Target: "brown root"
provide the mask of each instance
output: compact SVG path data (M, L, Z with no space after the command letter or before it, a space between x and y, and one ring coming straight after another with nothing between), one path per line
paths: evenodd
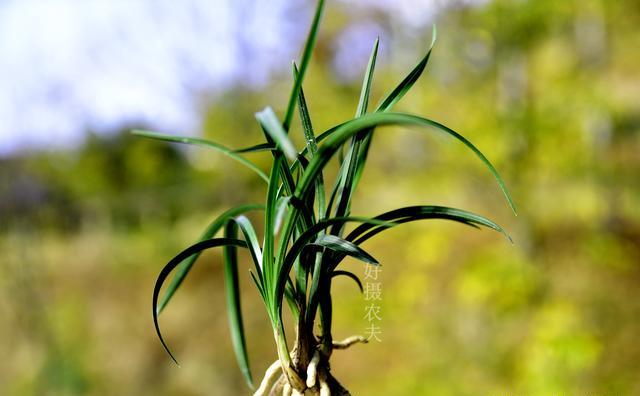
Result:
M337 349L341 350L346 349L357 343L368 343L368 339L367 339L362 336L352 336L347 338L342 341L333 341L332 345L333 349Z
M301 339L296 340L296 346L291 353L291 366L283 368L280 360L273 363L266 371L260 386L253 396L293 396L302 395L325 396L350 396L349 391L340 384L330 373L329 356L324 353L316 342L314 338L309 338L304 341L311 341L307 346L300 346ZM344 350L358 343L368 343L367 339L361 336L352 336L340 341L334 341L330 344L332 349Z

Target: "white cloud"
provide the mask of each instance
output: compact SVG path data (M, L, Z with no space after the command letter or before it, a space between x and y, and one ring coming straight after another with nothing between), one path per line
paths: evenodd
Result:
M283 66L288 69L290 54L279 64L273 54L283 52L281 42L289 31L291 23L281 21L283 6L270 1L271 7L261 6L242 13L233 0L131 1L19 0L1 3L0 9L0 154L21 147L74 144L89 128L99 132L113 130L133 122L142 122L151 127L169 131L197 131L200 117L199 92L221 92L235 82L246 70L245 63L257 69L252 75L256 82L264 81L275 67ZM247 48L237 30L246 31L261 49Z
M170 132L198 133L201 116L201 95L219 93L239 82L252 86L265 83L274 70L289 74L290 61L297 55L307 30L314 3L306 0L58 0L6 0L0 3L0 155L19 148L69 145L79 141L87 131L108 132L136 123L144 123L148 127ZM360 7L383 10L395 19L418 24L430 24L436 9L453 4L481 3L487 0L432 1L388 0L350 0L344 7L356 10ZM353 49L355 29L339 36ZM368 38L358 55L365 63L372 40ZM344 63L343 49L344 45L336 43L337 64ZM372 29L359 29L369 37Z

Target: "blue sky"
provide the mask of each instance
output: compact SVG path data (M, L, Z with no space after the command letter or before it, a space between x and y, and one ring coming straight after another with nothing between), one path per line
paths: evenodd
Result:
M179 1L157 0L6 0L0 3L0 156L20 149L68 146L79 141L89 130L106 133L134 123L169 132L197 133L203 107L213 98L241 80L253 86L264 84L274 72L288 71L291 60L295 58L306 30L314 2L299 0L183 0ZM344 0L337 5L359 14L372 9L390 13L398 22L411 28L431 24L437 9L451 3L444 0L401 1L383 0ZM339 65L353 43L362 35L375 37L381 33L373 22L364 20L340 34L335 49L335 62Z

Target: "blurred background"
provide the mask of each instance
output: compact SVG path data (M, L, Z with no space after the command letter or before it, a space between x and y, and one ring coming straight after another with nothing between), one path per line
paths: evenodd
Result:
M498 234L440 221L413 223L393 230L364 246L382 262L382 341L335 352L332 368L354 395L639 395L640 323L640 3L633 0L506 1L347 0L329 1L305 89L317 132L354 116L364 68L376 36L381 39L372 106L399 82L422 56L430 43L431 24L438 23L438 40L424 77L395 108L438 120L466 136L488 156L504 177L520 210L514 218L489 173L464 147L447 138L401 129L378 134L352 210L354 215L374 215L403 205L438 204L464 208L492 218L513 234L514 246ZM128 1L6 0L0 6L0 395L225 395L248 394L232 353L227 327L219 253L205 253L160 320L166 337L183 365L174 366L156 338L150 316L152 287L159 270L175 254L195 240L211 219L231 205L261 201L266 193L262 181L219 154L130 136L130 128L143 127L169 133L204 136L236 148L262 141L253 113L270 104L281 115L291 86L290 62L299 56L315 3L301 0ZM243 302L252 369L256 380L277 356L264 310L243 262ZM366 332L365 300L349 280L335 280L334 335L338 338ZM252 159L266 169L270 156L254 153ZM361 263L345 262L344 267L363 275ZM299 139L301 126L296 124L291 133Z

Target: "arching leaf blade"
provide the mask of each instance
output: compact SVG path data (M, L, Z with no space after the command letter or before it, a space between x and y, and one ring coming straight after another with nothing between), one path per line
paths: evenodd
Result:
M360 131L379 126L398 125L412 125L426 127L430 130L438 131L450 136L461 142L474 153L489 170L495 179L513 212L517 213L516 208L503 180L495 168L479 149L463 136L451 129L433 120L413 115L401 113L372 113L352 120L343 124L332 133L319 147L318 153L310 162L297 186L295 197L304 196L319 173L339 148L347 139Z
M179 363L168 347L161 333L158 318L158 299L160 291L165 281L171 272L183 261L187 258L204 250L215 247L228 246L233 246L247 248L246 242L236 239L220 238L208 239L210 240L201 241L185 249L168 262L159 274L154 286L152 301L152 316L156 332L162 345L173 361L177 364Z
M318 1L312 23L304 46L299 68L298 78L294 79L294 84L292 88L284 119L283 127L285 131L288 131L291 124L292 119L298 94L306 73L317 38L320 22L324 8L324 0L318 0Z
M355 222L370 223L378 225L387 225L392 223L387 221L363 217L346 217L342 218L331 218L320 221L309 228L299 235L287 253L283 260L282 267L278 270L275 297L275 301L281 301L283 297L285 283L289 278L289 274L296 260L306 246L321 235L321 232L336 223ZM316 262L315 265L318 269L314 269L314 277L312 287L312 294L317 288L319 283L319 267L320 263Z
M312 157L317 150L317 144L306 100L302 84L299 90L297 103L304 136L307 150ZM299 73L296 65L294 61L293 66L293 71L294 79L298 80Z
M268 178L264 172L257 167L254 163L239 155L237 151L228 148L223 145L203 138L178 136L143 130L133 130L132 134L163 141L194 145L213 149L231 158L250 169L266 182L268 182Z
M262 267L263 259L262 249L255 230L250 220L243 214L232 219L239 227L247 244L258 275L264 282Z
M278 188L280 176L281 165L284 159L280 154L274 158L274 162L271 171L269 186L267 193L265 215L264 251L263 264L264 281L266 290L270 290L273 283L275 240L275 226L277 214ZM268 301L269 305L272 302Z
M270 107L266 107L265 109L255 114L256 118L265 131L273 140L286 157L291 160L295 160L297 156L297 152L293 144L289 138L286 131L278 119L274 112Z
M276 147L271 143L262 143L254 145L238 149L234 149L233 152L238 154L243 153L252 153L259 152L272 151L276 150Z
M225 291L228 317L233 348L238 364L249 387L254 388L253 380L249 364L242 314L239 285L237 251L237 247L233 245L227 245L223 247ZM225 228L225 238L232 239L237 239L237 225L233 222L228 222Z
M368 264L376 265L380 264L375 258L354 243L333 235L326 234L320 236L316 241L310 244L312 246L324 247L336 252L345 254L345 255L353 257Z
M363 224L355 228L345 239L353 242L354 244L359 245L376 235L392 227L402 224L419 220L440 219L453 221L476 228L482 226L493 229L501 233L512 243L512 239L504 229L496 223L483 216L474 213L459 209L441 206L425 205L427 206L413 206L401 208L384 213L373 218L375 219L389 222L389 223L378 225L372 223L368 224ZM342 254L332 256L332 268L335 268L345 256Z
M379 45L379 38L376 38L364 77L359 100L358 106L356 112L356 117L366 114L368 106L373 77L373 73L375 68Z
M361 142L369 136L369 131L365 130L359 132L352 137L352 141L346 156L342 162L337 182L334 186L331 196L330 204L327 211L327 215L330 215L331 208L335 198L337 198L335 216L343 216L347 214L349 208L351 196L357 184L356 173L357 166L361 161L360 157L361 153ZM360 117L366 114L370 93L377 56L379 44L379 39L376 39L368 64L363 81L358 105L355 117ZM332 228L333 235L339 235L342 226Z
M229 219L244 213L254 210L263 210L265 205L255 204L245 204L229 209L221 214L209 224L198 239L200 241L206 240L214 237L217 232L223 228L225 224ZM166 290L158 307L158 315L165 308L188 274L191 268L201 253L196 251L192 256L185 258L184 262L180 265Z
M485 217L465 210L443 206L431 205L421 205L400 208L386 212L373 218L373 219L390 222L385 224L379 225L372 223L364 223L354 229L345 239L352 241L356 241L362 235L368 231L379 226L388 228L410 221L429 219L444 219L468 223L472 225L481 225L495 230L503 234L507 239L511 241L510 237L504 229L496 223Z
M292 286L288 284L286 285L284 295L291 312L295 320L298 320L300 313L300 311L296 301L295 294L295 293Z
M364 290L361 280L358 277L358 276L353 273L349 271L341 270L334 270L332 273L332 278L334 278L340 276L345 276L353 280L363 294Z
M431 55L432 50L436 40L437 35L436 26L433 24L432 35L432 41L428 50L424 56L416 66L412 70L394 89L391 93L384 98L376 110L378 112L385 112L390 110L414 85L422 74L425 69Z

